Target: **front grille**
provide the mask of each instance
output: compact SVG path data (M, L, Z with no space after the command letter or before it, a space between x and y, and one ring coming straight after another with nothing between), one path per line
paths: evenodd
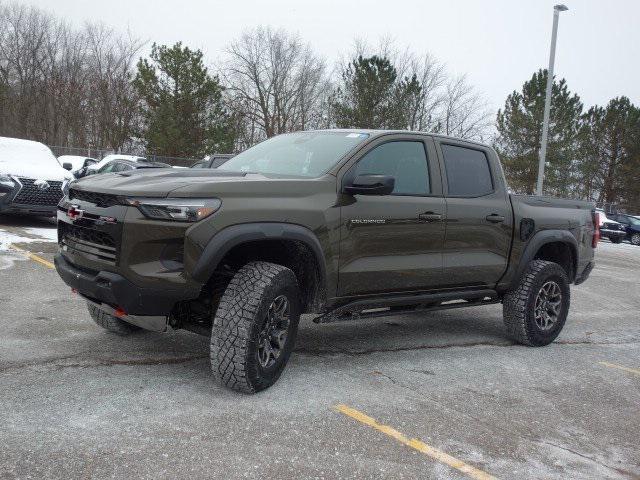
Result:
M18 177L22 187L17 195L12 202L16 204L27 205L50 206L55 206L59 203L63 196L62 185L62 181L47 181L49 187L45 189L42 189L35 184L36 180L29 178Z
M118 260L118 253L115 239L109 233L69 224L60 221L58 225L59 230L58 235L62 245L83 253L88 256L111 264L116 265Z
M110 207L116 205L120 203L118 197L115 195L84 191L71 188L69 191L69 200L79 200L88 202L94 204L99 207L104 208Z

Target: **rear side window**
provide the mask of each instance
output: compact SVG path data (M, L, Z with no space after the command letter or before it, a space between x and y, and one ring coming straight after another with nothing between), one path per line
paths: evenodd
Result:
M473 197L482 196L490 193L494 190L488 159L483 151L462 147L450 145L441 145L444 158L448 187L448 194L452 196L464 196Z
M378 146L366 154L358 163L355 168L354 177L363 174L381 174L395 177L395 186L392 194L401 195L428 195L430 191L430 184L427 159L422 142L414 141L394 141Z

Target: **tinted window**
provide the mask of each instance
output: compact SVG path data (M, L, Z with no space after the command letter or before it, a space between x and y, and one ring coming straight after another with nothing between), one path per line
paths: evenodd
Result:
M447 145L441 145L446 171L448 186L448 194L454 196L480 196L485 195L493 191L493 184L488 161L484 152L477 150L457 146Z
M217 168L227 162L230 158L224 157L216 157L218 158L214 158L211 164L210 168Z
M118 164L116 163L118 162L110 162L108 163L99 169L99 173L106 173L113 172Z
M353 176L365 174L380 174L393 176L396 180L393 194L406 195L425 195L430 193L428 166L424 146L421 142L411 141L399 141L384 144L377 147L368 153L357 163Z
M206 168L205 161L201 161L192 165L190 168Z

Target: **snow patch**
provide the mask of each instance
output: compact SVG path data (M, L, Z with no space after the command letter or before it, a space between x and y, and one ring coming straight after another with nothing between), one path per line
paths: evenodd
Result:
M25 231L30 236L26 236L0 229L0 252L5 252L10 250L10 245L14 243L52 242L57 240L56 235L56 229L36 228L26 228Z
M42 239L37 241L44 241L57 242L57 228L42 228L30 227L24 230L30 235L36 236Z

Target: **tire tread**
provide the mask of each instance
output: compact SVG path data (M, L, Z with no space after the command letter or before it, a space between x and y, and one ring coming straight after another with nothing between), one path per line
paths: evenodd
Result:
M251 337L252 328L257 319L266 289L280 276L288 277L288 281L297 286L296 278L292 271L284 266L263 261L255 261L247 264L238 270L229 283L221 299L213 319L210 355L212 371L217 380L228 388L245 393L254 393L263 387L257 385L249 379L247 365L248 354L255 346Z
M558 274L568 283L566 274L560 265L553 262L542 260L533 260L529 265L522 277L516 289L505 294L503 301L503 319L506 330L507 336L519 343L529 346L540 346L534 339L532 334L527 327L528 304L533 293L534 285L544 270L553 270L554 274Z

